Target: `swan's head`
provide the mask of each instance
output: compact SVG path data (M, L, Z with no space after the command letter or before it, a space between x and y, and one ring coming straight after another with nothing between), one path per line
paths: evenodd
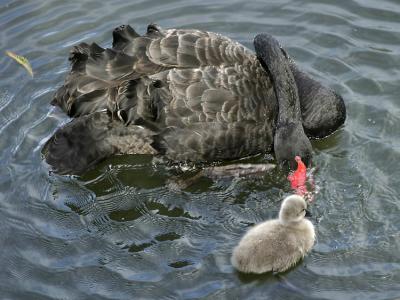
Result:
M287 123L278 123L274 138L274 151L276 159L280 164L282 166L288 166L290 170L295 170L297 166L297 162L295 161L295 157L297 156L301 157L306 166L310 166L312 158L312 146L308 138L305 134L301 123L297 123L291 122Z
M295 223L301 221L305 216L309 214L307 210L307 204L305 200L302 196L296 195L292 195L285 198L281 206L281 207L279 215L279 219L282 223L286 224Z

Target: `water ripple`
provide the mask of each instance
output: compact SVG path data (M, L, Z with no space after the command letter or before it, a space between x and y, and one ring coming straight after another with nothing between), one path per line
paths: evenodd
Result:
M85 0L80 2L53 0L37 3L30 0L4 0L0 5L0 53L9 50L28 57L36 75L32 80L20 66L5 56L0 57L0 222L1 263L0 288L3 297L13 299L129 299L162 299L193 298L220 299L240 298L353 299L357 298L386 299L398 297L400 289L399 182L400 174L397 167L400 156L400 108L398 100L400 81L400 32L399 28L400 6L397 0L354 0L343 2L313 0L261 1L146 1L142 0L103 2ZM69 118L48 105L56 88L61 85L68 70L67 54L71 46L77 43L95 41L104 46L111 46L111 29L123 23L129 23L142 33L150 22L157 22L164 27L195 28L219 32L235 39L251 48L255 33L268 32L275 34L302 68L320 81L337 89L347 102L348 118L345 127L327 139L314 142L317 194L312 207L318 240L313 252L293 270L278 277L267 274L260 277L235 273L229 261L231 250L249 226L277 215L281 200L290 190L284 174L275 171L260 179L200 179L184 191L170 190L169 183L177 171L154 161L148 156L122 156L111 158L81 177L63 177L51 174L41 160L40 149L49 136ZM257 157L252 160L258 162L265 158Z

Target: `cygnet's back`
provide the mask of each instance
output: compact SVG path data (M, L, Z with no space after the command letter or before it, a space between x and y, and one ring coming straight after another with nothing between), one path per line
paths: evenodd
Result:
M314 228L311 222L305 218L307 205L305 201L301 196L295 195L291 195L284 200L281 207L279 215L279 219L270 220L259 224L250 229L244 236L237 247L235 247L231 260L233 266L241 272L250 273L262 273L270 271L278 272L282 272L288 269L305 256L306 253L311 250L315 240L315 233Z

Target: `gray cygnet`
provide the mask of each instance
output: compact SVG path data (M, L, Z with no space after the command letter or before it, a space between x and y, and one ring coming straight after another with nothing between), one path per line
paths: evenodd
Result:
M296 195L291 195L284 199L279 214L279 219L268 220L253 227L245 234L238 245L234 248L231 260L232 265L238 270L245 273L262 273L271 271L276 272L281 272L285 271L294 265L310 251L315 241L315 233L313 224L305 218L307 211L307 204L303 197Z

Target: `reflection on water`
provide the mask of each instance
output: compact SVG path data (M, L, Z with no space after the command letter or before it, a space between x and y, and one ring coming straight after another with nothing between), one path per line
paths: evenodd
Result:
M340 2L313 0L263 1L115 1L111 2L50 0L42 2L27 0L2 0L0 4L0 51L10 50L29 58L36 76L32 80L21 67L3 54L0 58L0 230L1 256L0 295L6 299L82 299L90 296L99 299L153 299L194 298L227 299L264 298L277 299L393 299L400 296L400 273L399 172L397 167L400 156L400 107L398 101L400 82L400 5L397 0ZM276 216L282 198L290 191L284 175L276 170L260 179L224 179L213 181L203 177L184 191L171 190L168 184L177 171L168 166L154 162L150 156L124 156L111 158L80 178L62 177L49 173L40 156L41 146L67 118L59 111L49 106L54 91L61 84L68 69L67 54L71 46L82 41L96 41L104 46L110 45L112 28L127 22L141 32L153 20L165 27L198 28L222 33L251 47L254 34L264 31L275 34L303 69L340 92L346 100L348 117L345 127L327 139L314 141L316 174L319 192L312 207L318 236L317 244L309 256L293 269L279 276L268 274L257 276L239 274L232 269L229 261L231 250L249 225ZM262 162L265 157L255 157L251 161Z

